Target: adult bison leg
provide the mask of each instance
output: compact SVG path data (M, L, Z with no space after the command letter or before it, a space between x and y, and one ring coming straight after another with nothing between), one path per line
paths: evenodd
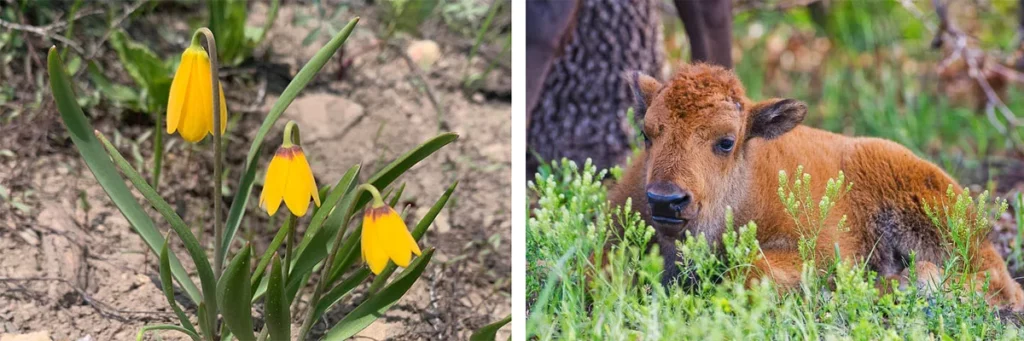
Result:
M769 280L774 282L781 293L798 287L801 280L801 274L802 260L796 250L763 250L763 257L754 262L752 271L749 272L745 285L750 287L758 282L764 280Z
M976 289L981 289L981 285L988 277L989 283L989 291L986 296L988 302L992 305L1010 309L1017 312L1024 311L1024 292L1021 287L1009 273L1006 267L1005 262L996 250L992 243L988 241L984 241L978 251L980 271L975 275L976 285Z
M706 62L716 64L728 68L732 68L731 48L732 23L731 0L708 0L704 1L682 0L674 0L678 14L683 23L691 46L691 57L693 62Z

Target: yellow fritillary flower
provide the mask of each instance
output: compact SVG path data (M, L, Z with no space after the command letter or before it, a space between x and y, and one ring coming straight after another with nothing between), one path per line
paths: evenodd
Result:
M182 55L180 64L173 79L168 100L167 121L166 130L169 135L179 131L184 140L194 143L200 141L206 136L213 133L212 93L210 62L209 56L199 43L199 39L193 39L192 45L186 49ZM227 111L222 85L220 87L220 126L221 134L225 132Z
M371 207L366 209L363 219L361 237L362 255L373 273L378 274L383 271L389 259L402 268L408 267L411 260L411 254L421 255L420 249L408 230L406 224L395 210L383 203L378 194L374 193L374 202Z
M293 215L300 217L306 215L311 197L318 208L321 204L317 186L311 169L301 147L293 144L286 138L284 143L277 151L270 163L267 170L263 188L259 202L260 207L266 210L269 215L275 215L283 200Z

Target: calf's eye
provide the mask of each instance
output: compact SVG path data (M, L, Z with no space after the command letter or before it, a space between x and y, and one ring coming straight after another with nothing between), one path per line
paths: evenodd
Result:
M733 149L735 144L735 140L731 138L722 138L716 143L715 147L716 151L723 153L728 153Z

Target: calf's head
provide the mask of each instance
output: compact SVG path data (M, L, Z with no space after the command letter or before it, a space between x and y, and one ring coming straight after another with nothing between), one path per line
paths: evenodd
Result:
M642 132L646 146L645 155L645 188L649 214L655 228L662 234L678 236L686 229L695 234L702 232L715 241L721 233L726 206L735 206L745 198L749 177L748 146L753 139L774 139L789 131L802 122L806 112L806 104L790 99L775 99L752 103L745 95L743 87L732 72L716 66L695 64L682 66L666 85L649 76L637 73L627 73L636 102L635 111L642 120Z

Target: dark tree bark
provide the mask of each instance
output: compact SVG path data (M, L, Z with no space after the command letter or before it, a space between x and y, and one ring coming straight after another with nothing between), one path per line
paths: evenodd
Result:
M660 75L663 56L661 36L661 22L658 9L659 0L583 0L579 5L571 38L559 57L555 59L543 81L543 86L528 121L528 147L527 164L528 176L532 177L539 163L532 153L546 161L555 160L566 157L580 164L590 157L598 168L606 168L621 163L630 152L629 142L634 133L630 124L625 118L627 110L633 103L622 73L630 69L653 75Z

